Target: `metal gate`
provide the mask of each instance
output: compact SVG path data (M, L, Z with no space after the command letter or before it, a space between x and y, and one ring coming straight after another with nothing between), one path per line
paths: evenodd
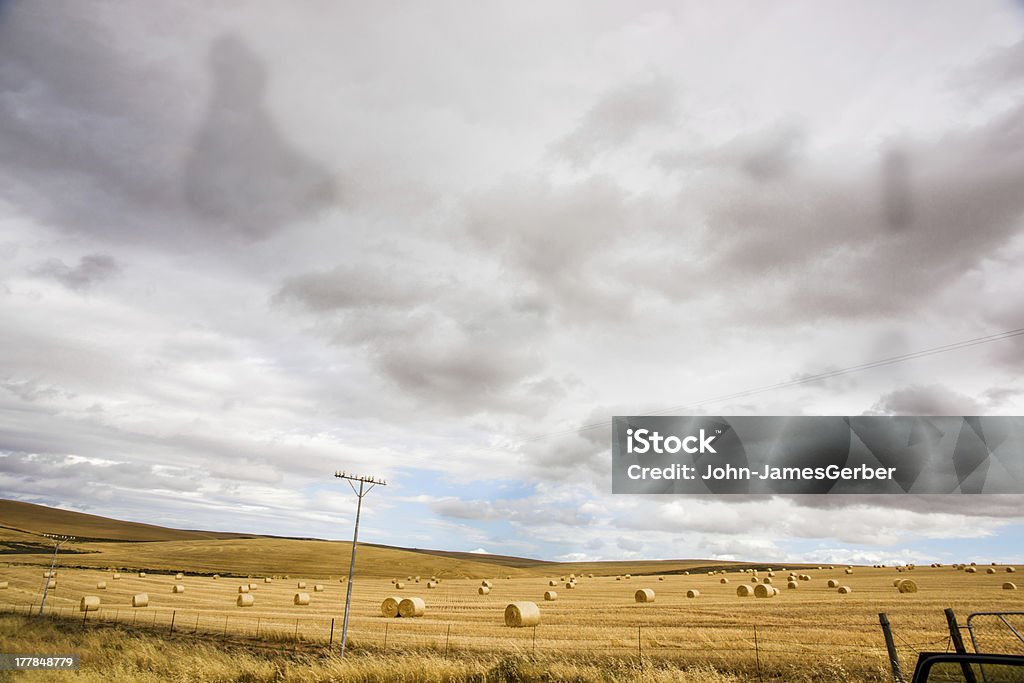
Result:
M967 626L974 649L978 653L1001 654L1013 654L1024 655L1024 612L982 612L970 614L967 619Z

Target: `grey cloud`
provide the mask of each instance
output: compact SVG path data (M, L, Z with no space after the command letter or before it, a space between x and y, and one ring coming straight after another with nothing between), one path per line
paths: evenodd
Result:
M50 259L35 270L35 274L56 279L69 288L79 290L87 290L98 284L109 280L118 274L121 269L116 260L111 256L104 254L92 254L81 257L77 265L72 268L59 259Z
M676 95L674 83L656 75L649 75L637 81L623 84L604 94L589 110L575 129L551 147L554 153L576 164L585 165L605 151L617 148L629 142L643 129L670 124L676 116Z
M980 403L975 399L953 391L942 385L931 385L927 386L912 386L896 390L881 397L872 407L871 413L891 415L921 415L926 416L957 415L978 415L984 412Z
M273 297L276 303L295 301L314 311L325 311L375 308L380 307L407 309L428 303L440 293L440 283L422 278L412 279L405 273L361 263L350 266L338 266L331 270L307 273L288 278Z
M521 499L474 500L454 498L444 499L431 504L432 509L443 516L467 520L503 521L519 526L547 525L554 524L572 527L584 526L591 523L592 517L571 505L562 505L541 500L536 497Z

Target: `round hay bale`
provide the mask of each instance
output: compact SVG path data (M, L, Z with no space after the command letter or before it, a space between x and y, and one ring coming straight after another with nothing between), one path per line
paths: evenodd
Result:
M265 577L264 579L264 583L267 584L268 584L272 583L273 579L270 577Z
M99 590L104 590L108 587L106 581L98 581L96 587Z
M767 572L767 576L773 578L774 576L774 572L770 570Z
M685 571L684 570L683 575L689 575L690 573L689 571Z
M219 580L220 577L219 574L214 574L212 577L213 580Z
M478 588L478 594L481 595L485 595L489 594L491 589L489 587L485 586L481 586L479 587Z
M100 598L96 596L82 596L80 603L80 612L98 611L100 607Z
M588 578L594 578L594 576L591 572L589 575L588 573Z
M421 582L421 578L420 576L416 576L414 579L415 584L416 583L420 583Z
M527 601L519 601L508 604L504 611L504 622L506 626L516 628L534 626L539 625L541 616L540 609L535 603Z
M314 592L324 592L325 588L324 585L320 584L314 584L313 588Z
M483 587L492 588L493 584L489 581L484 579L481 583L482 588Z
M558 584L558 582L554 580L549 580L548 584L550 588L551 587L556 587Z
M145 578L146 576L146 572L139 572L138 575L139 578Z
M50 579L47 583L47 590L57 589L57 583L56 579Z
M763 584L759 584L754 587L754 596L758 598L769 598L774 597L778 594L778 590L774 586Z
M845 569L845 574L850 575L854 574L853 573L853 569L852 568L849 568Z
M247 594L251 591L249 585L245 584L244 585L240 585L238 588L238 593L241 594Z
M970 566L975 567L977 566L977 564L976 562L972 562L971 561Z
M307 583L303 581L299 581L298 583L297 581L297 588L300 589L304 589L307 587Z
M254 583L249 583L248 586L250 590L250 591L254 591L258 589L258 584Z
M181 584L175 584L172 588L172 593L184 593L185 591L185 586Z
M996 574L996 569L992 567L990 567L986 569L986 573L989 574Z
M238 595L236 602L237 607L250 607L254 605L254 596L250 594L245 594L241 595Z
M47 571L43 572L43 578L52 578L56 577L58 571L54 570L52 571Z
M852 592L852 589L848 586L843 585L838 587L837 592L840 594L848 594Z
M1017 586L1012 582L1006 582L1001 586L1005 590L1016 590Z
M810 581L812 577L808 574L801 574L800 576L799 574L799 579L803 581Z
M660 581L664 581L665 579L665 577L663 576L659 576L658 579Z
M626 574L625 573L624 578L628 580L631 579L631 575L630 574Z
M771 578L765 577L762 582L764 584L769 584L769 586L773 582Z
M545 591L544 596L544 601L553 601L557 600L557 592L549 590L550 591Z
M736 592L738 597L748 597L753 594L753 590L750 586L745 584L740 584L737 588Z
M383 616L390 618L395 618L399 616L399 611L398 607L402 599L396 596L390 596L385 598L381 605L381 612Z
M395 588L399 590L401 590L405 588L405 583L403 582L396 582L395 584Z
M729 579L724 577L720 579L720 583L723 584L727 584L729 583Z
M649 588L643 588L637 590L634 595L635 602L640 603L649 603L655 601L655 592Z
M832 588L837 588L839 585L838 581L834 579L829 579L827 583L827 587Z
M755 584L758 583L758 577L756 576L752 576L750 580L750 582Z
M174 576L175 580L181 580L184 578L184 574L179 572Z
M918 588L917 583L909 579L905 579L898 582L897 587L899 593L914 593L918 592Z
M787 589L797 589L798 587L798 583L794 580L789 580L787 583Z
M565 584L565 588L568 589L575 589L576 587L576 583L572 581L570 581Z
M402 600L399 604L399 616L403 618L410 618L423 616L425 612L425 600L419 597L410 597Z
M120 573L113 573L112 575L112 579L115 580L120 580L121 576Z
M310 604L310 595L305 592L297 592L294 596L294 605L298 605L303 606Z
M1015 573L1016 571L1017 570L1013 567L1009 566L1005 568L1005 571L1008 573Z
M0 581L0 590L5 590L9 588L9 582L7 581Z
M437 582L433 580L429 580L428 582L427 580L426 587L429 589L433 589L437 587Z
M892 584L894 588L895 587L898 587L899 585L904 579L895 579Z
M137 594L132 597L132 607L144 607L148 606L149 602L149 597L147 593L143 593L141 594Z
M407 576L406 581L412 581L413 577L410 575L411 576Z
M691 589L687 591L686 596L688 598L696 598L700 596L700 591L695 589Z
M965 568L965 573L976 573L976 567L972 566L970 566Z

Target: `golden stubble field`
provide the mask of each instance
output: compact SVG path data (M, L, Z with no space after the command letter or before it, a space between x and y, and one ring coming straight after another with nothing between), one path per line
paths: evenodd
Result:
M848 575L843 567L792 570L812 577L788 590L787 571L775 567L773 583L780 591L774 598L737 597L738 584L754 585L748 573L616 577L580 574L575 588L567 589L560 575L521 577L495 573L488 595L479 595L480 579L443 578L436 588L428 589L426 575L417 583L396 567L395 576L406 584L398 591L387 578L355 578L349 636L355 652L513 653L555 657L642 657L734 670L760 666L771 670L830 663L844 671L885 670L887 661L877 613L888 613L905 666L911 666L918 650L946 650L948 633L942 609L952 607L963 623L971 612L1024 611L1024 590L1003 590L1004 581L1019 583L1020 571L1008 574L1002 565L991 575L983 565L973 575L948 566L899 572L894 568L857 567ZM47 611L82 619L78 604L84 595L99 596L102 609L88 614L88 620L169 631L173 616L176 632L327 644L335 618L334 643L339 642L346 586L338 578L291 576L241 578L162 574L121 573L119 581L105 570L58 568L57 585L47 596ZM44 568L37 565L0 567L0 582L7 581L9 587L0 591L0 606L28 611L30 603L38 608ZM505 628L502 611L510 601L530 600L541 606L542 620L538 628ZM379 604L388 596L424 598L427 608L424 616L411 619L382 617ZM898 578L912 578L919 587L918 593L899 594L892 584ZM238 587L252 583L253 607L237 607ZM652 603L636 604L633 593L640 588L654 589L656 597ZM131 608L132 595L148 593L149 607ZM830 578L853 590L844 596L826 585ZM310 605L294 605L296 592L309 593ZM545 602L544 592L557 591L557 600ZM171 592L176 583L184 586L184 593ZM312 590L317 582L325 586L323 593ZM689 590L699 591L699 597L687 598ZM106 590L97 590L98 581L106 581Z

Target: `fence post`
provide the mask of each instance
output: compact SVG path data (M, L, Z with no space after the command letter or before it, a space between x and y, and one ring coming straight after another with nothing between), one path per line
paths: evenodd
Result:
M637 630L637 634L638 656L640 659L642 666L642 654L641 631L641 627L638 623Z
M966 654L966 651L958 623L952 608L946 608L944 612L950 632L950 637L952 641L956 652L960 654ZM974 671L968 663L962 661L961 666L966 683L977 683Z
M261 617L258 617L257 620L255 632L255 636L258 640L259 634L259 628L261 620Z
M333 638L335 626L335 618L332 618L331 621L330 634L329 643L329 647L333 647Z
M197 612L194 628L193 635L197 634L198 630L198 627L199 615Z
M88 614L88 610L86 610L83 614L83 627L86 623Z
M444 657L447 658L449 650L449 643L451 627L450 622L447 627Z
M227 627L228 621L228 615L225 615L224 627L222 635L226 636Z
M759 681L762 681L761 665L760 665L758 640L756 624L753 627L754 640L755 652L755 657L756 669Z
M173 634L174 630L174 626L176 614L176 610L172 610L172 618L170 624L169 634Z
M904 680L893 637L889 620L886 613L883 612L878 615L886 646L892 672L893 678L896 683L904 683Z

